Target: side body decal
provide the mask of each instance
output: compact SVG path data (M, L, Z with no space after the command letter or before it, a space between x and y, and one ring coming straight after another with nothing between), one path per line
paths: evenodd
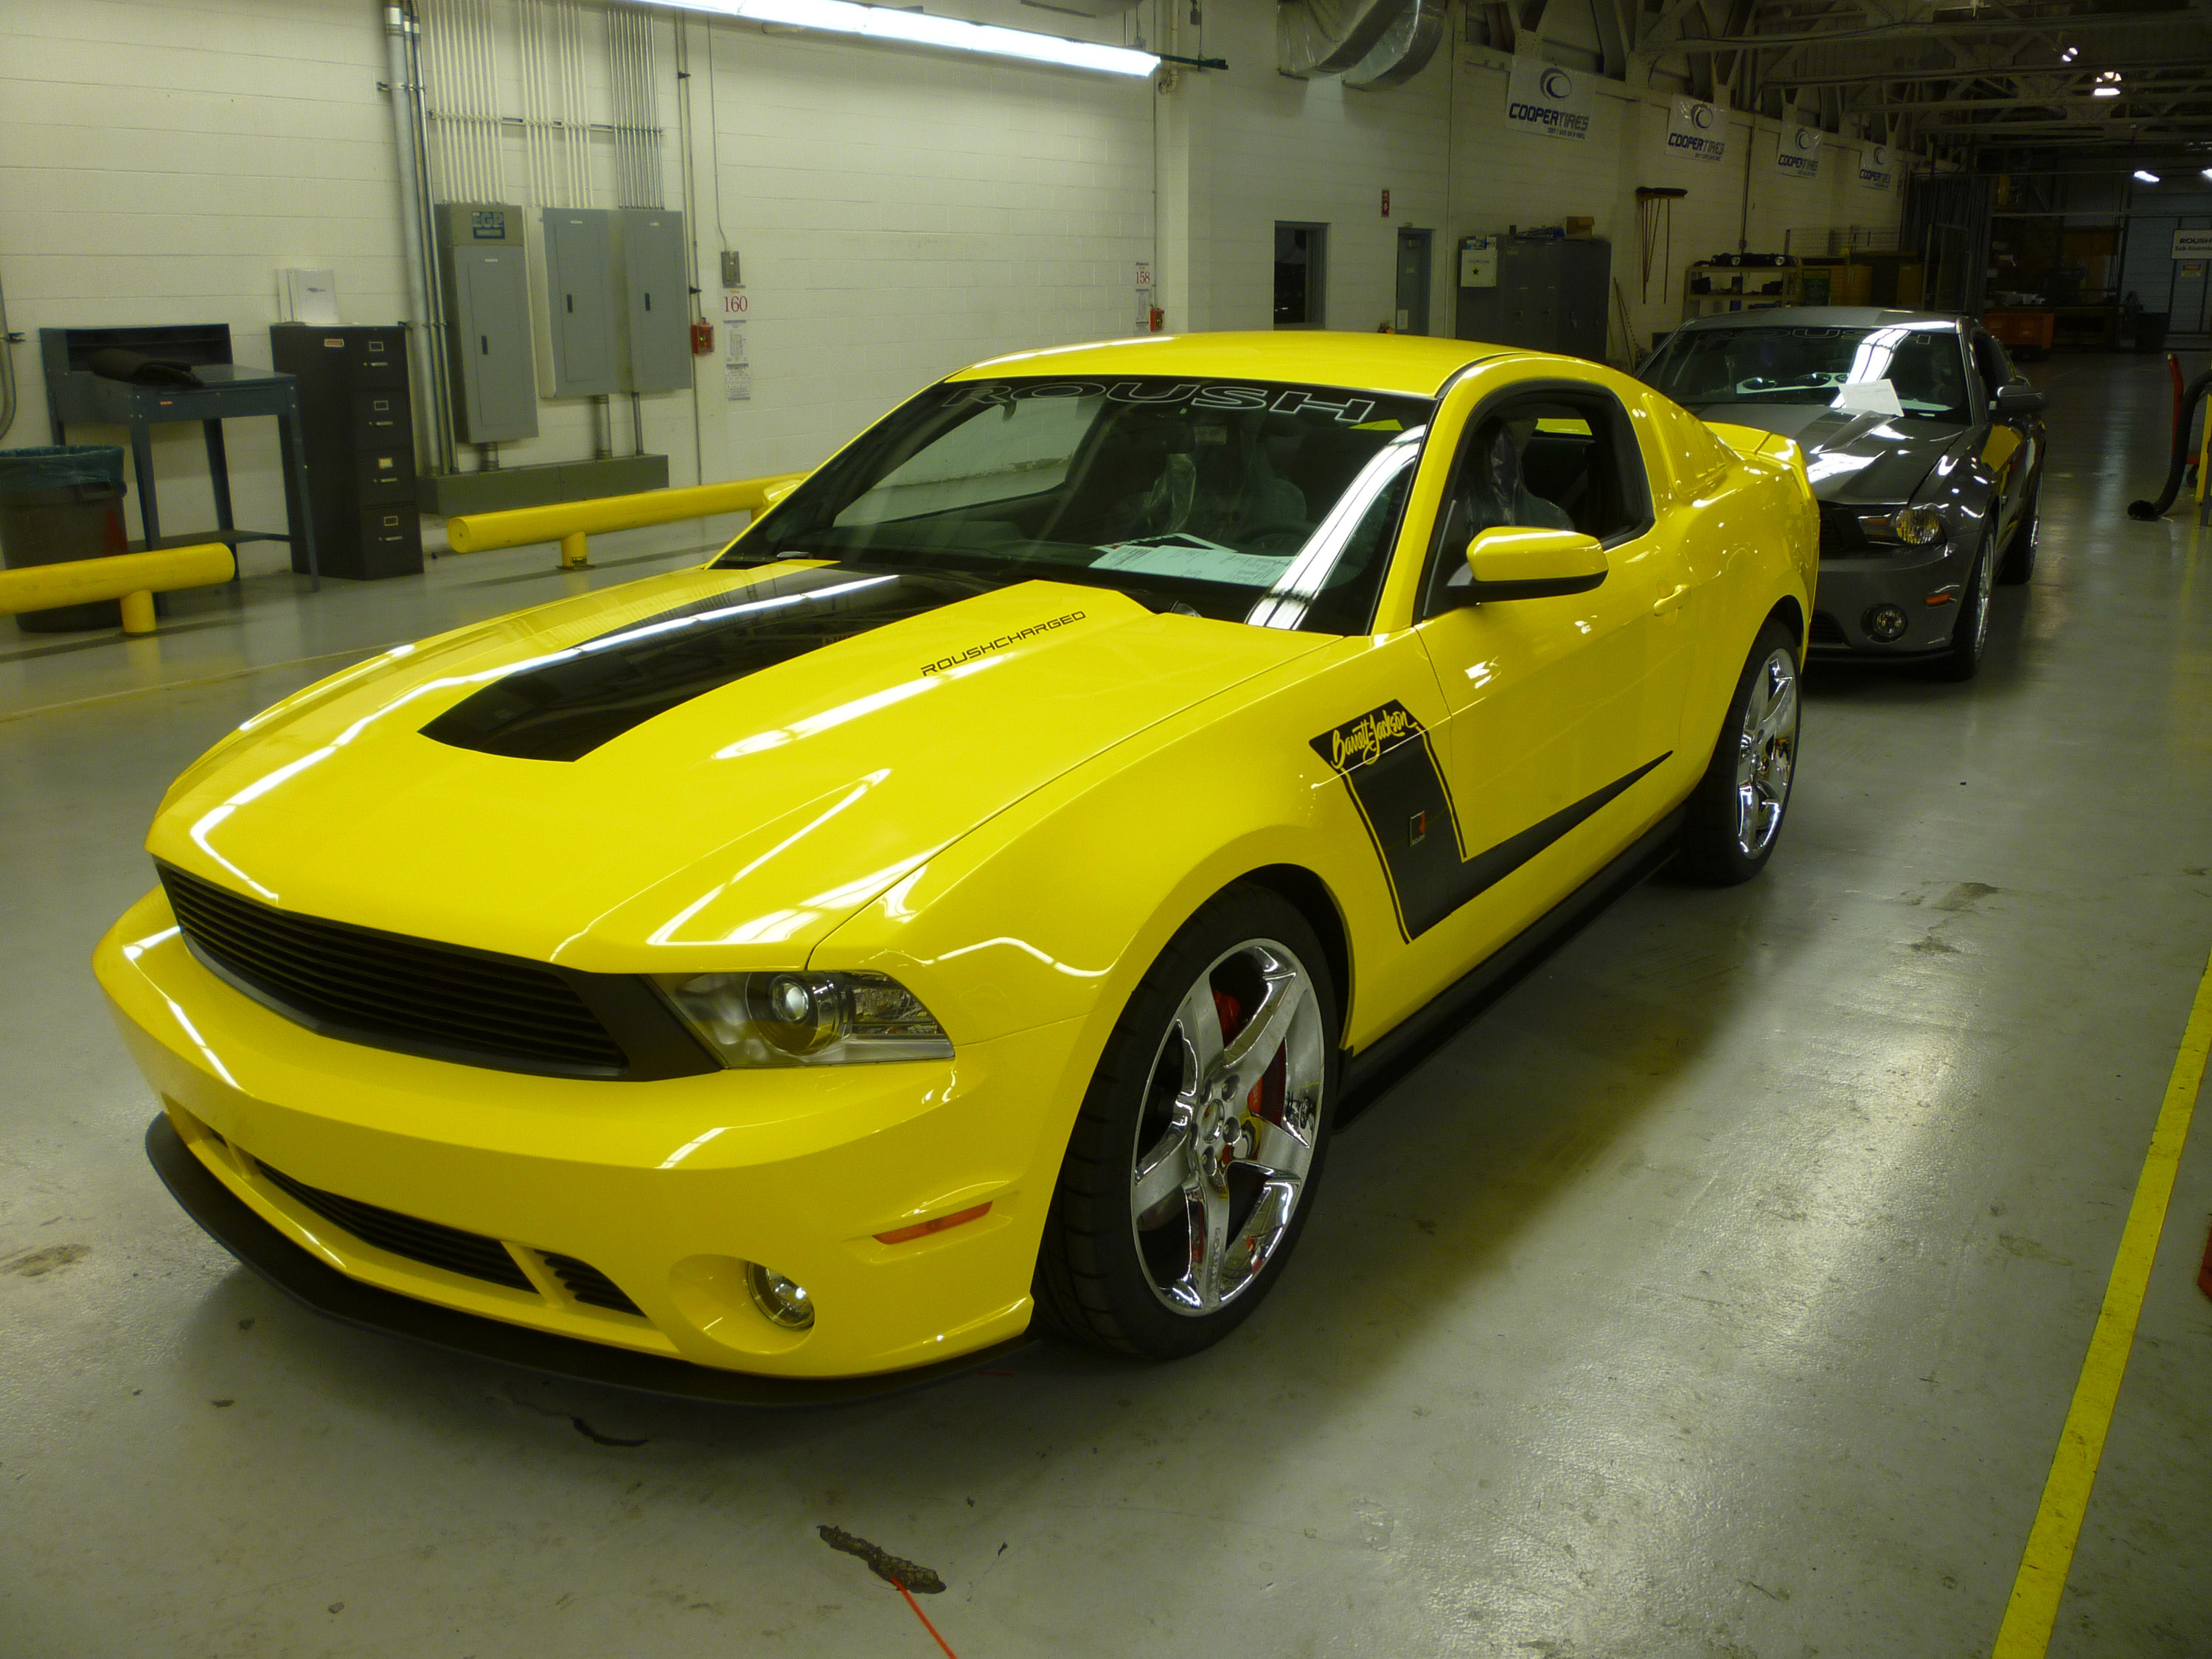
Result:
M1403 939L1417 938L1581 824L1670 757L1670 750L1492 847L1470 853L1429 732L1403 704L1395 700L1310 740L1316 753L1343 777L1382 860Z

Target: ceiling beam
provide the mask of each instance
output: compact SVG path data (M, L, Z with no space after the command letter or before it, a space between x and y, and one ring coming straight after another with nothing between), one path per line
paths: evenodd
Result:
M2133 88L2120 100L2101 100L2085 94L2069 94L2049 96L1948 97L1939 100L1856 103L1847 106L1850 114L1889 112L1952 113L1958 111L2042 108L2077 111L2081 118L2094 119L2100 124L2148 118L2155 112L2122 112L2134 104L2169 97L2193 102L2212 97L2212 82L2199 80L2183 84Z
M2212 67L2212 56L2191 56L2136 61L2019 64L1963 64L1946 68L1860 70L1840 73L1771 73L1769 77L1798 86L1848 85L1983 79L2014 79L2031 75L2073 75L2086 71L2118 70L2124 74Z
M1904 42L1938 42L1957 38L2057 33L2082 34L2118 27L2154 27L2167 29L2199 21L2199 15L2189 11L2081 13L2027 18L1996 18L1916 21L1839 29L1797 32L1748 33L1699 43L1701 47L1764 49L1802 45L1835 44L1872 45Z

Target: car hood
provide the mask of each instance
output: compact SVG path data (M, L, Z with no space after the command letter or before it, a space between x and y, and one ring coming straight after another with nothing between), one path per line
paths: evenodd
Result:
M1826 405L1727 403L1691 407L1699 418L1774 432L1795 440L1804 450L1808 479L1819 500L1854 503L1899 503L1911 501L1922 482L1943 456L1970 448L1971 428L1946 422L1840 410Z
M792 965L842 921L951 842L1058 775L1152 725L1326 642L1324 637L1154 611L1111 590L1036 580L997 588L968 578L787 563L753 571L696 570L629 584L380 654L258 716L188 770L165 800L147 844L155 857L300 914L602 971Z

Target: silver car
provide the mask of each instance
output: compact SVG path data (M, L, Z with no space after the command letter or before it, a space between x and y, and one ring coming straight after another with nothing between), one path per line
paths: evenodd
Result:
M2021 376L1999 343L1969 317L1866 307L1797 307L1715 315L1685 322L1640 370L1641 379L1702 418L1781 433L1800 443L1821 513L1820 567L1809 642L1815 654L1930 659L1950 678L1971 678L1983 659L1993 583L2027 581L2034 566L2046 396Z

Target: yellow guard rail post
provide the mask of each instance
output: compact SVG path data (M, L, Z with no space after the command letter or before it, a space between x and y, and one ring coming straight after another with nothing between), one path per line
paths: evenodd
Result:
M155 631L154 593L229 581L235 569L231 547L216 542L82 560L0 570L0 614L11 614L113 599L122 601L122 628L126 634L141 635Z
M470 552L558 540L562 568L581 568L587 563L587 535L742 511L757 515L789 492L807 474L793 473L711 484L659 489L579 501L456 516L447 521L448 541L456 552Z

